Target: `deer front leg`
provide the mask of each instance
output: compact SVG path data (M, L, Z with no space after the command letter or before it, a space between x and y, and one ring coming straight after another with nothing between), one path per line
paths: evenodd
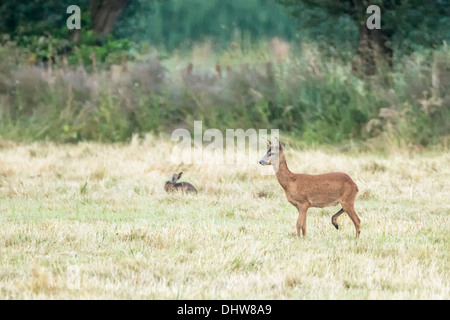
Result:
M297 230L297 236L300 237L300 229L302 232L302 234L305 238L306 234L306 218L308 207L307 205L298 205L296 206L299 212L299 216L298 217L296 226Z

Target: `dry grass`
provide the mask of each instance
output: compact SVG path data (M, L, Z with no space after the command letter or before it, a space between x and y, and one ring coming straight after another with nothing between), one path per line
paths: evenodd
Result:
M396 299L449 299L449 260L450 208L449 203L450 157L448 153L395 153L388 156L365 154L340 154L322 150L298 151L286 146L288 163L292 171L314 173L339 170L349 173L359 185L360 193L355 206L362 219L361 239L355 240L353 225L345 214L339 219L339 232L331 224L331 215L340 208L311 209L308 216L308 235L305 240L294 237L296 211L286 200L274 176L263 176L258 165L238 166L229 165L173 166L169 164L171 146L166 140L151 138L141 143L135 140L132 144L108 145L89 143L74 145L0 143L0 299L55 298L62 299L97 298L130 299L154 298L171 299L235 298L314 299ZM166 194L163 189L164 182L177 170L186 172L182 180L192 182L200 192L197 196Z

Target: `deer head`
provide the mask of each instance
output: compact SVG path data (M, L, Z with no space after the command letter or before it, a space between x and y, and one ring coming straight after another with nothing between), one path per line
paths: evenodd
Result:
M259 164L264 165L270 165L274 164L278 162L279 156L282 151L282 147L281 144L277 138L274 138L272 142L266 139L267 143L268 150L266 154L259 162Z

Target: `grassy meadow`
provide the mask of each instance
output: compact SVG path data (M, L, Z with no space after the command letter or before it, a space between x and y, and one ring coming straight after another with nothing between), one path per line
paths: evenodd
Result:
M344 152L328 148L302 149L289 142L285 146L288 165L293 172L316 173L344 170L354 179L361 190L354 206L362 220L361 237L356 239L353 224L345 213L339 219L339 231L331 225L331 216L340 208L309 209L306 239L295 236L296 209L290 205L273 175L263 175L259 165L173 165L169 162L172 146L168 139L149 137L143 140L133 139L130 143L106 144L83 142L75 145L44 142L30 143L0 142L0 299L325 299L450 299L450 276L450 207L449 202L450 156L448 152L414 150L386 153ZM198 195L166 194L162 187L175 171L184 171L183 181L192 182L199 191Z

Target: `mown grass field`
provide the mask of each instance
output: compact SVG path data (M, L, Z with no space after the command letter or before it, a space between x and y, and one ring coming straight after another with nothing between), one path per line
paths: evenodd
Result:
M355 180L360 190L355 207L362 220L361 238L356 239L353 224L345 213L339 219L340 231L331 225L331 217L340 207L308 210L308 237L300 239L295 236L296 209L288 203L274 176L262 175L258 165L194 165L178 167L170 163L171 143L151 138L139 143L108 145L89 143L74 145L59 145L48 143L22 144L0 141L0 299L104 299L255 299L449 299L450 277L450 207L449 202L450 156L448 152L413 152L401 151L387 155L339 153L334 150L295 150L287 145L285 149L289 167L293 172L317 173L345 170ZM163 184L176 171L184 171L183 181L189 181L199 189L198 195L165 194Z

